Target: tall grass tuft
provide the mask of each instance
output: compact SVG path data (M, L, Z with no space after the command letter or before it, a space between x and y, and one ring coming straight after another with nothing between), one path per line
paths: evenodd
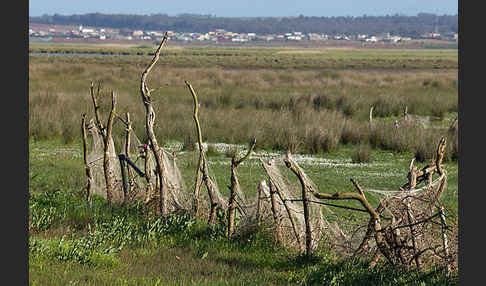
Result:
M196 148L196 140L194 137L193 133L188 133L190 132L184 134L183 141L182 150L185 151L194 151Z
M372 155L371 157L372 150L370 144L366 143L360 143L357 147L351 158L353 163L371 163L372 161Z

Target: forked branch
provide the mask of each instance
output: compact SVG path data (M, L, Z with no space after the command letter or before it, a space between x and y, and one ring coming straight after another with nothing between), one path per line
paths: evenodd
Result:
M168 34L165 33L164 37L156 51L154 56L149 64L143 72L141 77L140 90L142 100L146 109L146 130L148 138L149 138L150 146L155 157L157 176L159 180L159 187L160 203L159 207L162 215L164 216L168 213L167 198L168 196L166 188L166 176L163 174L164 170L161 150L156 138L153 127L155 123L155 112L152 105L151 92L146 82L148 75L159 59L161 50L168 40Z
M196 170L196 181L194 190L193 211L197 217L199 213L199 201L200 191L202 186L202 182L204 182L208 191L208 195L210 200L210 212L208 220L209 227L213 227L216 216L216 213L218 204L216 201L216 192L212 181L208 173L207 159L206 158L203 146L202 134L199 120L198 116L199 106L197 95L192 86L187 80L185 82L189 89L193 98L194 105L194 109L193 118L195 122L198 141L198 146L200 154L198 166Z
M228 210L227 219L228 223L227 236L231 237L234 231L235 210L236 206L236 198L237 192L239 188L239 184L237 174L237 169L238 165L248 158L250 154L253 150L256 144L256 138L254 138L250 146L246 155L239 159L237 159L237 152L233 155L231 163L231 177L230 196L228 206Z

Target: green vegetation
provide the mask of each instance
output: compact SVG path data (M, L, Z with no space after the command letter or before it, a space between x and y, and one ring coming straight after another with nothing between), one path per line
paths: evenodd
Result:
M117 206L108 206L106 200L96 196L89 207L81 193L84 183L80 141L66 144L60 139L52 141L30 141L29 148L30 197L29 202L29 262L30 284L35 285L63 285L71 283L87 285L211 285L356 285L411 285L455 285L457 277L446 279L441 269L420 274L379 264L374 270L368 270L366 261L353 261L343 260L330 254L329 250L323 249L309 260L288 249L283 249L274 243L266 227L253 230L228 241L224 236L224 218L213 232L206 228L206 222L197 220L186 214L179 214L163 219L150 214L141 203L128 208ZM391 189L403 183L411 154L395 154L372 149L374 161L370 164L349 164L350 158L356 149L350 146L341 148L340 152L324 157L330 162L347 164L325 167L310 163L301 165L323 192L349 191L352 187L347 178L354 177L365 187ZM240 166L239 174L241 186L248 196L255 194L256 186L263 174L256 158ZM210 157L211 167L220 186L229 184L229 157L221 152ZM449 174L447 192L443 199L447 206L457 208L457 163L447 163L445 167ZM186 182L193 181L197 155L195 151L179 154L179 165ZM299 182L282 167L283 174L297 187ZM376 206L376 198L369 195L370 202ZM342 209L343 214L350 212Z
M409 134L421 134L434 142L445 132L458 110L457 51L393 51L323 49L316 54L292 49L271 49L173 48L166 51L150 78L151 84L156 87L154 107L159 120L154 132L163 140L191 141L194 133L192 118L192 100L183 80L189 80L200 97L201 108L200 115L205 142L244 143L256 136L260 148L282 150L289 148L308 153L333 152L343 144L369 141L374 147L402 151L416 152L422 142ZM133 118L135 131L143 140L144 112L139 96L139 77L149 58L137 56L98 57L36 55L30 56L29 75L30 136L41 140L61 135L68 142L77 135L80 114L92 110L88 89L91 81L101 81L106 95L113 89L118 96L118 109L120 114L129 111ZM386 123L399 119L406 104L410 113L435 118L430 123L437 127L425 130L419 126L407 126L400 136L392 136L393 123L370 131L366 122L370 106L374 106L374 117ZM101 99L104 109L109 105L109 95ZM401 69L404 62L416 69ZM346 68L347 62L351 62L354 68ZM446 157L452 158L452 151ZM279 58L277 64L273 57ZM251 62L258 63L257 68Z
M200 68L215 67L241 69L249 68L266 69L351 69L355 70L368 69L396 69L400 70L419 69L458 69L458 51L454 49L428 50L422 49L367 49L345 48L301 48L279 47L230 47L196 46L185 47L173 46L168 48L163 51L164 59L164 64L173 67L196 67ZM134 56L153 56L156 47L113 46L76 44L60 44L30 43L28 52L45 53L44 57L57 53L69 53L113 55L109 56L89 57L81 56L56 58L56 63L100 63L112 65L129 64L146 64L149 58Z
M411 158L417 157L419 169L427 163L440 137L448 135L448 147L444 167L448 173L447 189L441 199L451 214L458 214L458 155L455 134L447 131L457 113L457 52L437 50L417 51L320 50L316 54L290 49L168 49L149 77L151 87L160 88L153 92L156 117L155 133L166 146L183 143L175 149L185 185L190 193L198 160L192 115L192 99L183 81L189 79L199 96L203 141L245 144L255 136L257 140L257 154L238 168L240 187L247 196L254 197L258 182L265 177L257 157L287 150L313 157L301 166L322 192L332 193L353 190L348 178L355 178L363 188L392 190L405 183ZM109 92L113 89L118 97L118 116L130 111L135 134L145 141L144 112L138 88L140 76L149 58L144 56L109 56L105 57L33 55L29 58L29 270L31 285L66 284L101 285L426 285L457 285L457 274L448 279L440 269L422 273L389 267L380 262L372 271L367 269L367 261L350 261L335 257L325 247L310 259L275 244L266 226L248 231L230 240L224 238L225 219L221 218L215 230L208 230L205 223L183 213L163 219L150 214L141 203L128 207L108 206L106 200L94 196L91 206L87 205L82 194L85 178L81 154L80 129L82 112L93 113L89 87L91 81L102 83L101 113L104 119L110 103ZM223 195L227 197L230 180L229 157L240 148L233 147L223 152L211 145L208 152L211 170ZM401 113L406 103L409 113L429 117L430 128L402 123ZM116 150L121 150L123 125L115 123ZM294 175L283 166L282 173L296 189L300 186ZM367 198L374 207L378 203L378 197L370 193ZM368 122L368 112L374 106L372 128ZM348 210L336 209L337 214L349 214ZM352 214L353 219L361 221L364 216ZM394 120L400 121L399 130L394 127ZM348 206L359 207L359 203L349 202Z

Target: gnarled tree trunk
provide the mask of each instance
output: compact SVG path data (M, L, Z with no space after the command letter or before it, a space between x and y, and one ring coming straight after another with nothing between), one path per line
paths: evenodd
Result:
M147 77L152 69L160 58L160 53L162 48L168 40L168 35L166 32L152 60L141 75L140 89L141 97L146 110L146 131L150 144L150 148L153 152L156 163L156 170L159 183L160 207L160 212L164 217L168 212L167 200L168 201L167 183L166 182L167 176L164 175L164 169L162 157L162 151L159 145L154 132L155 114L152 104L151 91L146 84Z

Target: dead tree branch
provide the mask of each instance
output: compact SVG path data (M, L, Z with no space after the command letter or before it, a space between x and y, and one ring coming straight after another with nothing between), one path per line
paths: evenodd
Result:
M106 187L107 199L109 204L113 204L113 198L114 176L109 155L110 155L109 151L110 145L112 142L112 131L115 112L116 101L116 97L114 92L112 90L112 100L111 109L108 120L106 130L101 120L101 117L99 113L99 105L97 99L100 95L101 88L101 84L98 84L97 95L95 95L94 90L94 85L91 81L90 91L91 97L93 102L96 124L103 138L104 147L104 151L103 164Z
M287 156L284 161L286 165L298 178L301 184L302 197L304 213L305 228L306 238L305 242L306 250L306 256L310 256L312 252L312 226L310 220L309 203L307 197L307 191L312 192L312 186L308 185L306 181L303 178L304 175L300 172L300 168L297 168L293 163L290 158L291 155L290 152L287 152Z
M190 91L193 98L194 108L193 118L195 123L196 129L196 133L198 141L199 152L200 154L199 159L198 166L196 170L196 181L194 191L193 210L195 215L198 216L199 212L199 202L200 190L202 186L202 182L204 182L208 191L210 202L210 212L208 220L208 224L213 227L217 209L218 204L216 201L216 196L213 183L210 178L208 172L207 160L203 146L202 133L200 124L198 116L199 106L197 95L192 86L187 80L185 82Z
M167 178L164 173L164 169L162 157L162 150L158 143L153 129L155 122L155 112L152 105L151 91L148 87L146 81L149 74L159 59L161 50L168 40L168 35L166 32L151 61L142 74L140 82L140 90L142 101L146 110L146 130L150 143L150 147L155 157L157 176L159 180L160 209L160 213L164 216L167 215L168 209L168 195L166 182Z
M91 168L88 163L88 153L87 149L88 149L87 139L86 122L86 114L84 113L83 112L82 117L81 127L83 146L83 156L85 171L87 179L86 186L86 200L89 205L91 202L91 193L94 180L93 174Z
M236 199L237 191L239 188L239 184L237 174L237 169L238 165L248 158L250 154L253 150L256 144L256 139L255 137L249 147L248 151L245 156L237 160L237 153L234 154L231 161L231 177L230 196L228 206L228 211L227 218L228 224L227 237L231 237L234 231L234 224L236 203Z
M109 147L112 140L112 131L113 127L114 115L116 103L116 97L114 92L112 92L112 98L111 111L108 120L106 131L103 137L104 141L104 154L103 165L105 172L105 176L107 195L107 199L110 205L113 201L113 194L114 180L114 176L110 160L109 159Z
M292 227L296 240L298 246L300 251L302 251L302 245L295 220L295 219L287 203L288 200L283 193L279 188L277 182L274 182L271 176L269 176L270 184L271 188L271 192L274 191L279 197L283 204ZM270 172L266 163L260 158L260 161L265 171L266 171L268 175ZM280 224L278 227L278 231L280 232ZM272 205L277 203L272 202ZM271 199L274 200L274 197ZM281 237L281 234L278 235Z

